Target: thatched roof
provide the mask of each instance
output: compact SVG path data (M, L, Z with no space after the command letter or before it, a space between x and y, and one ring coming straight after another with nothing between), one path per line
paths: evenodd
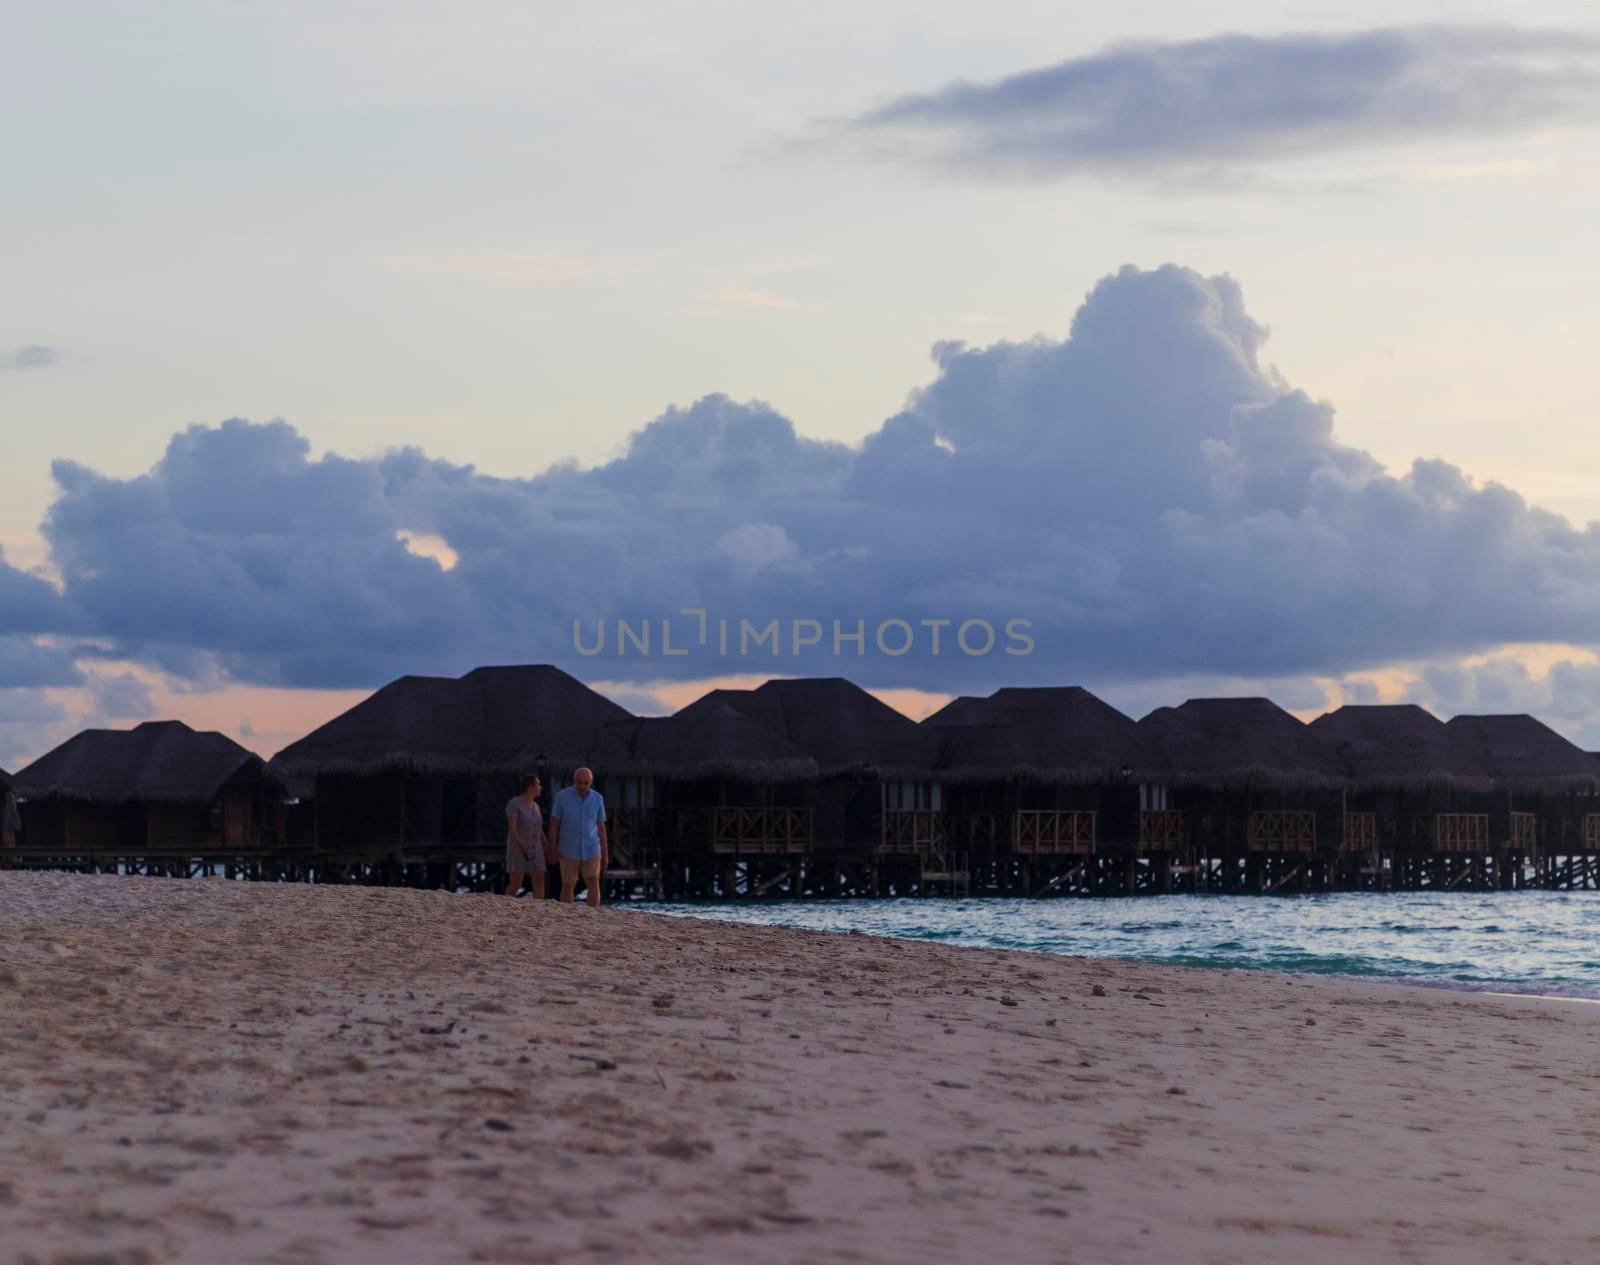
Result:
M696 710L720 705L729 707L779 735L812 758L823 776L872 771L882 777L922 775L932 769L935 754L924 730L907 717L850 681L838 677L770 680L754 690L718 689L682 709L677 716L692 715Z
M0 792L12 789L13 784L13 780L10 774L2 768L0 768Z
M940 738L937 770L944 780L955 781L997 778L1085 783L1151 775L1156 762L1138 738L1134 721L1085 689L1074 687L1001 688L986 698L960 696L924 720L921 725Z
M137 802L210 803L229 780L242 773L260 773L263 769L261 758L217 732L198 732L177 720L144 722L131 730L86 729L18 772L14 780L17 793L28 800L55 797L105 803Z
M1532 716L1525 714L1501 714L1497 715L1460 715L1445 724L1446 730L1477 753L1484 766L1504 785L1529 789L1544 788L1595 789L1600 783L1600 762Z
M1311 730L1333 754L1347 777L1359 788L1395 788L1456 787L1464 789L1485 789L1490 783L1493 774L1476 750L1431 713L1414 704L1348 704L1311 722Z
M1138 738L1161 764L1167 780L1178 784L1307 786L1339 784L1343 771L1306 725L1267 698L1190 699L1178 707L1159 708L1142 718L1135 727Z
M817 777L817 761L782 736L724 703L713 702L668 716L639 718L610 726L627 753L604 763L608 772L680 781L713 778L753 782L788 782Z
M290 776L337 773L363 775L399 770L439 776L531 772L540 760L558 769L602 761L602 756L619 755L627 749L606 726L634 719L628 711L550 664L478 668L459 678L407 676L393 681L359 704L278 753L271 765Z

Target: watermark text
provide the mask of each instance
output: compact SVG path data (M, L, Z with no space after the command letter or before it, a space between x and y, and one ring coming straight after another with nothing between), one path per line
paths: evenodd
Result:
M875 621L842 619L713 617L705 608L683 608L675 616L572 620L573 648L582 656L680 657L698 647L725 658L779 657L826 654L861 657L873 653L895 658L916 652L933 656L956 654L977 657L998 653L1019 657L1033 654L1032 621L1020 617L996 622L985 618L888 618Z

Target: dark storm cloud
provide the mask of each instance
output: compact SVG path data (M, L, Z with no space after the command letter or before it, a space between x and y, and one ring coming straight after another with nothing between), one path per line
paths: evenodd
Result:
M1565 31L1428 26L1348 33L1257 36L1230 34L1184 42L1135 42L984 83L957 82L930 93L902 96L823 130L824 144L861 139L879 156L891 155L958 170L1046 180L1081 172L1210 171L1258 160L1295 157L1351 146L1513 134L1551 123L1592 121L1600 96L1600 59L1594 39Z
M9 634L28 633L56 633L73 631L79 623L61 596L49 583L37 576L10 566L0 552L0 639Z
M1094 287L1064 339L935 348L937 375L858 447L807 439L771 407L714 396L666 413L634 435L619 458L591 470L563 464L526 478L500 478L403 449L371 460L309 456L308 442L284 422L195 427L176 436L148 475L117 480L65 462L55 468L61 492L45 527L71 606L108 653L178 672L284 685L363 686L409 671L458 672L482 662L556 661L590 679L637 681L723 672L841 672L876 686L968 687L997 682L1324 675L1519 641L1600 642L1600 528L1578 529L1495 484L1476 485L1445 461L1422 461L1399 477L1335 438L1331 407L1296 390L1260 361L1264 337L1234 281L1173 267L1123 270ZM926 638L904 658L846 652L721 658L692 643L683 657L576 654L571 621L674 616L685 606L732 618L866 622L944 618L1031 619L1036 651L1028 657L930 655ZM409 549L399 532L441 536L458 559L450 569Z
M73 686L82 683L84 676L75 664L73 646L56 644L35 637L0 635L0 700L4 698L3 692L20 689ZM5 710L4 702L0 701L0 712Z

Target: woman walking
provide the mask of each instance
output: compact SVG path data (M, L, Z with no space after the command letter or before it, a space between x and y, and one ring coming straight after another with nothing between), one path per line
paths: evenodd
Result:
M506 895L513 897L520 895L525 875L530 880L534 898L539 901L545 898L547 863L542 814L537 802L541 787L539 776L529 774L522 777L522 792L511 799L506 806L507 830L506 867L510 875Z

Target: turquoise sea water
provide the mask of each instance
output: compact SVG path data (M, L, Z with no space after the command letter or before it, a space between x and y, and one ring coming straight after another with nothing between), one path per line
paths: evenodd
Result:
M817 902L646 904L652 912L938 941L945 943L1211 967L1348 975L1458 988L1600 998L1600 892L1525 892L1517 893L1346 893L1293 898L1177 896L1084 900L941 899Z

